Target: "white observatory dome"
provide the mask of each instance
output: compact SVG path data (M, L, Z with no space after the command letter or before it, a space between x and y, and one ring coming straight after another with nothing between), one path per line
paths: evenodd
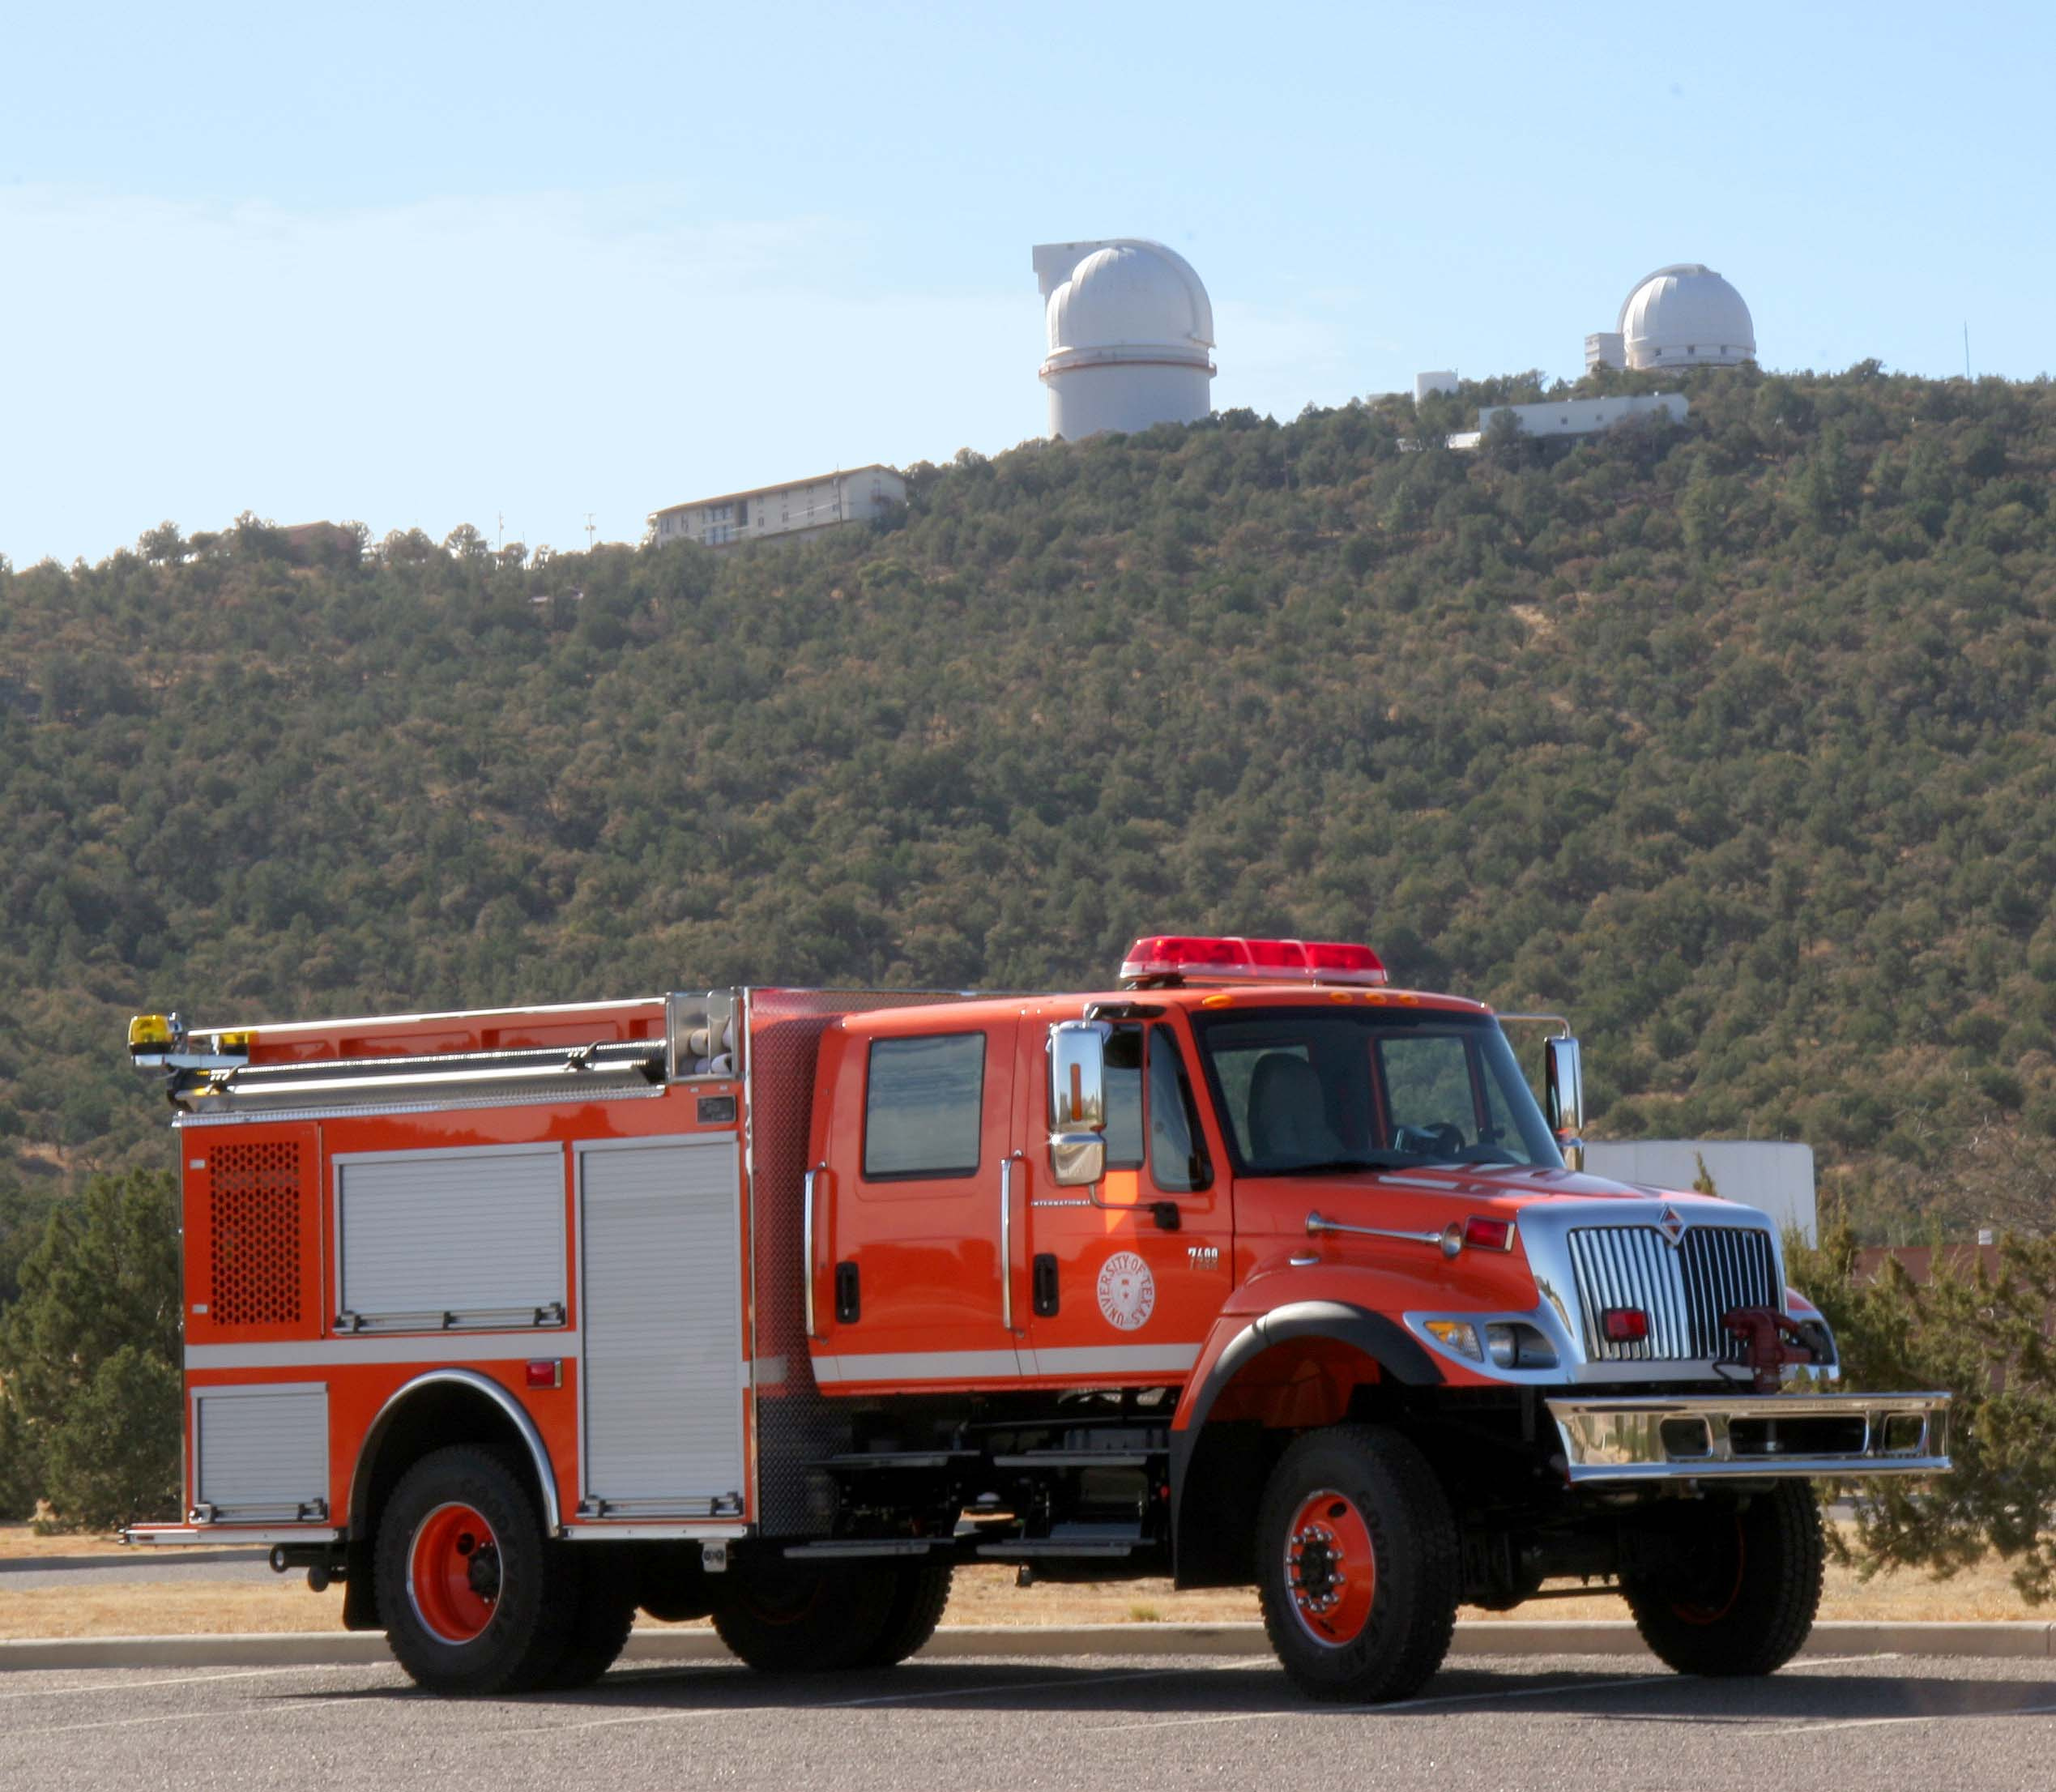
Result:
M1177 253L1153 241L1124 240L1038 246L1034 257L1047 298L1047 356L1039 375L1049 386L1051 436L1073 440L1104 430L1136 431L1163 421L1192 422L1209 414L1214 330L1210 302L1197 274Z
M1697 365L1734 365L1755 356L1753 319L1739 292L1719 274L1701 264L1676 264L1657 270L1637 284L1622 307L1617 327L1628 368L1649 370Z

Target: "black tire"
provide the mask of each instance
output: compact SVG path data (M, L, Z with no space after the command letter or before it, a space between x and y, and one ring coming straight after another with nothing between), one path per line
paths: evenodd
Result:
M1282 1666L1303 1692L1316 1698L1369 1703L1403 1699L1418 1691L1438 1670L1451 1642L1460 1588L1459 1538L1447 1500L1424 1457L1405 1436L1387 1427L1350 1423L1305 1434L1288 1448L1269 1480L1258 1511L1256 1577L1266 1631Z
M637 1608L636 1586L626 1565L620 1559L623 1547L616 1543L580 1546L572 1552L578 1580L575 1608L561 1655L550 1670L536 1684L543 1689L568 1690L588 1686L600 1679L620 1655L630 1633Z
M658 1622L672 1624L708 1618L714 1607L719 1577L708 1576L702 1568L699 1543L647 1545L639 1555L636 1568L638 1602L641 1610Z
M726 1646L752 1668L765 1673L808 1673L836 1671L871 1665L894 1601L892 1572L875 1564L812 1564L765 1555L733 1562L712 1613L713 1626Z
M1821 1597L1825 1549L1815 1491L1809 1482L1781 1480L1771 1492L1753 1495L1744 1504L1712 1504L1686 1539L1687 1568L1661 1575L1623 1577L1623 1590L1643 1639L1658 1658L1679 1673L1721 1677L1760 1676L1773 1673L1797 1655L1811 1632Z
M488 1447L457 1444L424 1457L403 1476L383 1511L374 1544L378 1610L394 1656L408 1675L424 1689L449 1694L485 1695L529 1689L544 1682L562 1655L575 1609L575 1566L567 1558L570 1546L550 1541L527 1478L511 1460ZM430 1567L462 1561L473 1565L469 1594L453 1591ZM446 1551L433 1547L445 1532L450 1534ZM424 1571L418 1594L412 1577L417 1565ZM452 1602L462 1598L469 1604L453 1615ZM459 1634L475 1621L475 1633Z
M950 1563L923 1563L896 1568L882 1628L870 1650L855 1665L881 1669L896 1666L916 1653L934 1636L951 1594L953 1568Z

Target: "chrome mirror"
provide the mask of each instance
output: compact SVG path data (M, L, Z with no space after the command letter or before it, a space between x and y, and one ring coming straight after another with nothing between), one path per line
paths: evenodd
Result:
M1576 1038L1566 1036L1551 1039L1545 1044L1545 1103L1547 1120L1572 1169L1581 1169L1583 1159L1581 1137L1584 1108L1580 1052Z
M1091 1185L1101 1180L1104 1173L1106 1124L1105 1048L1111 1028L1103 1022L1071 1021L1052 1023L1048 1034L1050 1159L1054 1182L1063 1186Z

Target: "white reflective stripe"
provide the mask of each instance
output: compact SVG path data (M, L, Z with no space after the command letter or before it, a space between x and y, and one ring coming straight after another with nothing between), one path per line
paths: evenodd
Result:
M187 1346L185 1354L186 1370L343 1367L352 1363L395 1364L495 1362L574 1358L578 1352L579 1334L574 1330L550 1329L518 1334L370 1335L262 1343Z
M1027 1372L1043 1375L1108 1372L1188 1372L1196 1363L1201 1347L1197 1343L1188 1345L1137 1346L1052 1349L1024 1352L1029 1361Z
M1061 1374L1182 1372L1190 1370L1199 1359L1200 1346L1196 1343L1074 1347L1040 1350L886 1353L814 1357L816 1380L820 1383L994 1379Z
M1017 1378L1022 1372L1014 1350L879 1353L838 1356L819 1355L813 1359L817 1380L823 1384L839 1382Z

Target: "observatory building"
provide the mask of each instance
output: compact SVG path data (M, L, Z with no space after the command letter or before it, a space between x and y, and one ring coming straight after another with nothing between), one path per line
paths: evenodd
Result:
M1636 284L1621 308L1615 331L1588 335L1585 348L1585 369L1608 368L1658 371L1695 365L1735 365L1756 356L1751 314L1738 291L1719 274L1701 264L1676 264L1659 269Z
M1158 243L1138 239L1108 239L1038 245L1033 249L1033 264L1045 303L1047 355L1039 375L1049 388L1049 434L1074 441L1103 431L1136 432L1160 422L1192 422L1209 415L1214 329L1210 301L1196 271L1179 254Z

